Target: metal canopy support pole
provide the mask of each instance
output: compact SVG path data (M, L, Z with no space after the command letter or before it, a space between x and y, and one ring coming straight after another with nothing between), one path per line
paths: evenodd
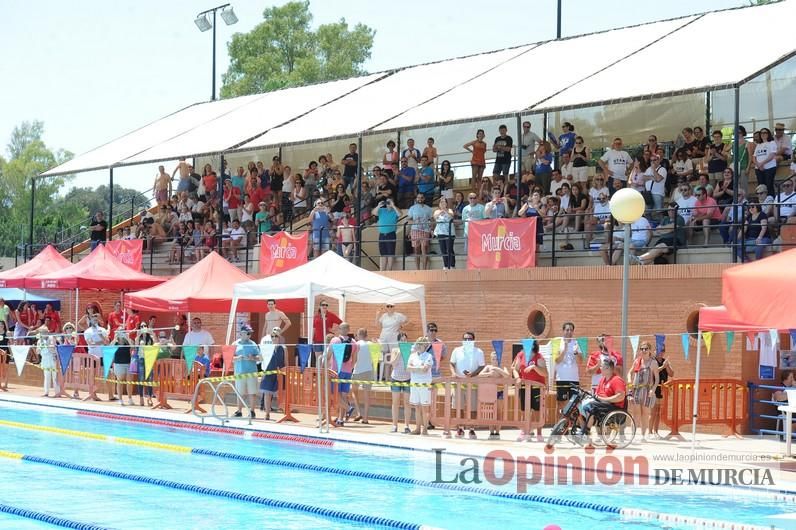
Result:
M557 0L557 27L556 40L561 39L562 31L562 0Z
M36 180L35 176L31 178L31 195L30 208L29 231L29 242L28 249L24 253L23 260L27 262L28 256L32 256L33 250L34 226L34 216L35 198Z
M695 371L694 392L692 400L693 404L692 417L692 456L696 448L696 426L698 414L698 408L699 384L701 360L701 354L702 332L698 330L697 339L697 355Z
M543 116L543 124L542 133L543 131L542 137L542 141L547 141L548 131L548 113L544 111Z
M739 152L740 144L738 136L740 115L740 86L734 87L734 117L733 140L733 190L735 190L735 195L733 199L733 223L737 226L735 231L737 239L740 234L740 226L738 226L739 212L739 207L736 199L738 195L737 190L739 189L740 159L741 157ZM736 240L731 246L733 263L737 263L738 258L735 246Z
M356 227L356 264L361 267L361 252L362 242L361 217L362 185L363 177L362 173L363 157L363 141L361 133L357 139L357 147L359 155L356 173L356 191L354 213L355 219L354 223Z
M707 138L711 138L711 113L712 115L711 101L712 95L710 90L706 91L705 100L706 113L705 116L705 134Z
M218 197L217 202L217 211L219 216L216 231L217 229L218 253L223 255L222 241L223 231L223 198L224 192L223 187L224 165L225 161L223 152L220 156L219 174L217 181L217 192ZM215 21L215 11L214 13L214 23Z
M110 167L109 172L109 195L108 218L108 226L107 239L108 241L112 240L113 234L113 214L114 192L114 174L113 167Z
M515 167L516 194L515 213L519 211L520 205L521 192L520 189L522 173L522 160L523 156L522 137L522 128L521 126L522 122L520 113L517 113L516 118L516 125L517 137L516 141L517 151L517 159Z
M622 291L621 336L621 351L623 366L628 366L627 350L629 297L629 278L631 227L631 223L624 223L623 260Z
M213 31L212 42L212 88L211 101L216 101L216 19L217 16L215 8L213 11L213 20L212 27Z

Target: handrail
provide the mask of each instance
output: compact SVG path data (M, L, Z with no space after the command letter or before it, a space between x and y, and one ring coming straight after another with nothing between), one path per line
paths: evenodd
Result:
M221 381L217 383L203 379L196 386L191 403L193 404L197 402L199 391L203 385L208 385L213 391L213 397L211 401L211 408L210 413L200 414L197 412L198 408L192 406L192 414L200 419L203 425L206 417L212 417L220 421L222 425L229 422L230 417L228 404L221 398L219 393L221 389L227 387L231 388L237 399L247 410L246 417L250 426L252 424L251 417L251 410L245 399L240 394L232 383L228 381ZM219 415L216 411L216 404L218 400L224 405L224 416Z

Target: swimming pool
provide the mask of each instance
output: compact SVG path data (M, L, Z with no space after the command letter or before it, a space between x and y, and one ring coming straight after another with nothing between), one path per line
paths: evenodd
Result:
M517 489L513 482L500 487L481 484L482 493L429 487L437 472L432 452L402 450L338 442L333 447L241 437L115 421L42 407L15 405L4 402L0 404L0 437L7 458L0 459L1 505L54 515L70 521L110 528L359 528L376 526L378 517L389 526L479 529L524 527L537 529L553 523L565 528L691 528L687 525L624 519L616 513L596 510L594 505L645 510L765 526L782 524L767 517L794 511L794 505L767 497L723 488L536 485L528 488L528 494L569 503L565 505L495 496L499 492L512 495ZM0 528L41 528L43 523L0 512ZM448 477L458 466L461 456L444 455L442 475ZM263 505L263 499L289 503L283 507ZM256 462L232 458L228 455L256 458ZM25 455L32 459L22 461L14 456Z

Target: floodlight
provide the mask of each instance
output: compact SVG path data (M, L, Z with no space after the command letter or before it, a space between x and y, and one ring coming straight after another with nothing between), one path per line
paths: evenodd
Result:
M194 21L199 30L203 32L210 30L212 27L212 25L205 14L199 14Z
M227 25L232 25L238 22L238 18L235 14L232 5L228 7L223 9L220 14L221 17Z

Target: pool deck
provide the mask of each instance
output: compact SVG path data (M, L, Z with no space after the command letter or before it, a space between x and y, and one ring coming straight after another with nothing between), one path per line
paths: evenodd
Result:
M654 440L643 443L635 443L626 448L613 451L612 456L620 458L646 456L649 460L649 467L659 469L749 469L770 470L775 485L765 488L783 493L792 502L796 502L796 458L784 458L785 444L771 437L746 436L742 437L727 437L717 434L697 433L696 446L693 451L690 432L683 432L684 440ZM282 417L281 413L271 412L271 421L262 420L262 411L255 411L258 416L250 426L247 419L231 419L224 426L251 432L263 432L281 435L303 436L318 439L420 451L443 449L449 455L484 457L494 451L505 451L514 458L534 456L540 459L548 456L543 442L516 442L517 430L504 430L500 440L485 440L488 432L484 430L477 431L478 440L444 438L441 429L430 431L430 436L416 436L402 433L390 433L391 424L380 421L372 421L366 425L350 422L340 428L332 427L328 433L319 431L315 415L293 413L299 423L275 423ZM188 402L172 400L173 409L165 410L136 406L121 406L119 401L82 401L75 399L42 397L40 388L14 385L9 392L0 392L0 402L12 402L144 418L201 424L202 419L188 412ZM556 456L571 457L587 457L587 452L583 448L564 442L555 447ZM209 417L204 420L205 425L222 426L219 420ZM607 452L602 448L597 448L592 455L599 460Z

